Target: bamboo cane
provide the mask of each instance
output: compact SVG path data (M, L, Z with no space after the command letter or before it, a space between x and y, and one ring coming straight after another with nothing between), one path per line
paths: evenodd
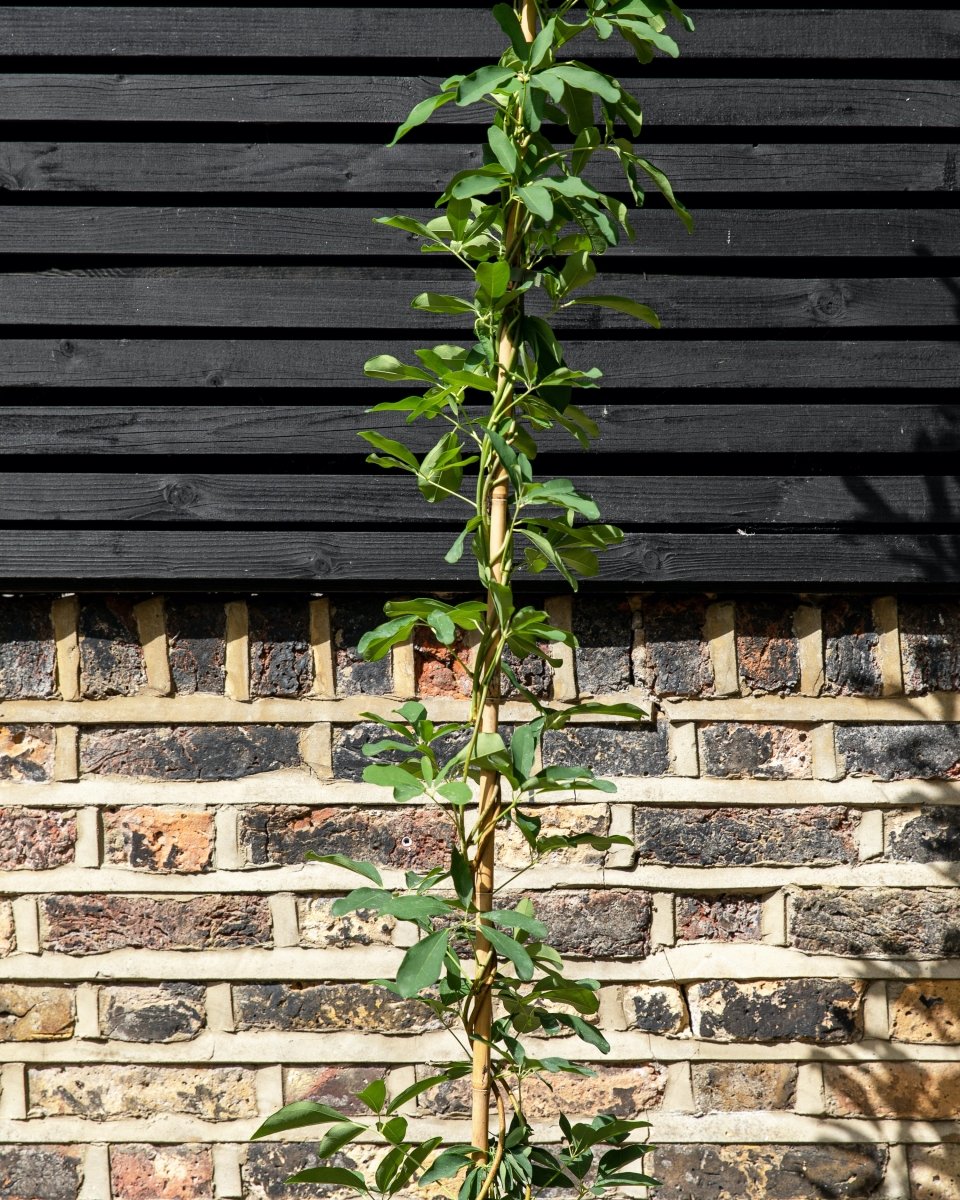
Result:
M477 983L471 1017L472 1065L472 1145L483 1151L483 1161L487 1160L491 1087L490 1068L491 1064L490 1039L492 1020L492 987L495 959L488 941L479 931L476 942ZM481 774L477 817L479 834L473 869L474 898L477 913L490 912L493 901L495 832L500 809L500 781L497 771L489 770ZM509 483L501 467L494 480L490 504L489 551L493 579L499 584L504 578L504 550L507 537L509 498ZM513 368L517 353L517 316L522 297L503 310L498 341L499 394L509 399L511 386L505 377ZM496 733L499 721L500 671L496 666L482 712L481 732ZM509 212L504 233L505 243L510 249L508 260L513 267L522 261L522 244L516 238L518 207L515 203ZM536 29L535 0L521 0L519 15L522 32L528 43L534 40ZM489 629L496 631L497 617L492 594L487 592L487 621ZM496 655L498 640L495 636L490 643L489 655Z

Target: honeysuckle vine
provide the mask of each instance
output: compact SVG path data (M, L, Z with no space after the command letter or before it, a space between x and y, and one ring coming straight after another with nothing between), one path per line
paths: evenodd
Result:
M320 1125L319 1166L306 1168L287 1182L334 1185L379 1200L444 1181L460 1200L527 1199L557 1187L576 1198L654 1182L641 1168L648 1145L631 1137L648 1124L603 1113L575 1122L561 1115L556 1133L538 1137L525 1112L530 1081L561 1073L590 1076L590 1068L549 1052L551 1039L576 1037L605 1053L610 1045L590 1020L599 1008L598 981L569 975L531 901L514 889L522 870L495 882L494 851L498 828L513 824L529 846L530 866L555 851L586 844L602 851L627 837L543 834L536 803L548 794L616 791L586 767L541 764L544 735L576 717L642 718L633 704L554 703L532 694L511 665L532 655L552 664L551 646L576 642L542 610L515 601L514 573L554 570L572 587L598 570L598 556L624 536L569 479L534 477L539 437L559 426L586 448L598 429L572 396L595 386L601 372L568 367L551 320L576 304L611 308L657 327L655 312L638 298L610 295L597 283L595 258L633 234L628 203L597 188L592 167L600 156L615 158L636 207L644 202L643 185L657 188L689 229L692 221L662 171L634 150L642 115L636 97L616 79L586 62L565 57L566 47L579 36L588 55L592 44L619 35L643 62L678 51L667 22L692 31L692 23L672 0L520 0L491 9L509 44L497 63L445 79L438 92L418 104L395 134L394 143L449 104L489 119L482 164L454 174L429 221L398 214L379 222L418 236L423 252L450 255L464 268L464 295L422 293L413 308L473 325L474 342L418 349L414 364L381 353L365 364L368 376L417 389L372 409L439 425L439 437L425 456L379 431L367 431L371 463L410 474L426 502L466 509L464 525L445 558L451 564L472 553L485 598L448 604L432 596L385 605L386 621L363 637L359 650L369 661L382 658L422 626L459 657L472 680L469 720L437 725L421 702L404 703L390 718L367 713L383 736L365 745L365 781L391 789L395 801L433 804L449 827L450 857L424 873L407 872L404 889L386 887L377 866L335 854L307 856L357 873L369 882L333 904L335 915L365 910L415 924L419 939L405 953L394 978L376 984L431 1011L451 1034L451 1059L395 1096L376 1078L358 1094L365 1121L311 1100L289 1104L262 1124L255 1137ZM410 1105L420 1094L469 1075L472 1083L471 1141L442 1147L439 1135L419 1139ZM502 681L530 705L530 719L506 734L498 725ZM341 1156L355 1142L379 1143L384 1149L368 1171Z

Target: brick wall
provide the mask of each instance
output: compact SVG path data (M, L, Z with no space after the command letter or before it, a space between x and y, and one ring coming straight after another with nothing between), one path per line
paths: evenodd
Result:
M358 659L356 640L380 615L372 597L16 597L0 600L0 1197L24 1200L275 1200L284 1174L308 1161L309 1143L247 1145L249 1131L283 1101L309 1096L337 1102L384 1069L394 1091L450 1050L443 1034L410 1005L361 983L394 968L409 934L387 919L333 918L329 905L353 880L333 867L302 864L307 848L378 859L392 881L443 854L443 832L426 809L393 807L361 780L362 713L419 692L442 717L463 712L463 682L447 654L425 640L376 665ZM653 596L554 602L556 618L571 621L582 648L547 676L521 664L532 686L552 695L636 695L657 713L647 726L578 724L548 749L553 758L575 755L621 782L613 801L546 806L544 826L635 833L637 851L569 852L521 877L560 948L602 981L601 1020L614 1049L593 1080L561 1083L564 1105L588 1113L601 1106L653 1120L661 1200L954 1200L960 1168L960 890L960 599ZM465 1092L452 1084L415 1112L422 1126L464 1136ZM507 835L500 849L501 873L524 866L523 845ZM553 1099L535 1096L536 1113L549 1121ZM507 702L505 721L524 719L524 705Z

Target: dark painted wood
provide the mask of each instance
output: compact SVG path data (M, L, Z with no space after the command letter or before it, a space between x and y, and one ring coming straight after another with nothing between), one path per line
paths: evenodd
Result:
M66 124L57 131L59 138L44 142L11 140L0 143L0 187L8 191L163 192L317 193L318 203L334 204L337 195L373 192L437 194L455 171L480 161L480 151L471 145L401 143L390 150L381 144L277 143L262 140L245 143L167 142L75 142L60 140L70 129ZM901 141L895 143L829 144L658 144L647 148L650 158L672 178L680 192L769 193L874 191L885 193L957 190L956 147L950 142L915 144ZM612 165L598 171L598 183L613 187L617 176Z
M432 444L436 431L423 423L407 427L396 413L367 414L364 406L192 406L29 405L0 407L0 454L8 456L117 456L117 470L122 472L124 454L172 456L340 455L366 453L357 429L405 430L411 444L422 449ZM953 404L808 404L665 404L585 406L601 428L600 450L626 454L781 453L897 453L960 450L960 407ZM549 444L554 448L567 448L570 442L558 433Z
M421 100L437 91L443 77L366 75L163 75L54 73L42 75L0 74L0 109L7 120L85 121L161 121L187 125L199 121L246 122L339 123L347 112L353 125L398 123ZM792 126L821 129L883 126L893 129L952 127L960 122L960 85L945 80L881 79L753 79L749 78L671 79L649 77L627 85L642 101L647 126ZM448 104L435 115L437 126L475 124L477 117L470 109Z
M345 210L333 207L205 207L13 206L5 207L0 228L0 253L37 254L48 259L58 254L147 255L352 256L417 255L422 239L374 223L383 207ZM960 209L871 209L819 208L808 211L783 209L704 209L696 213L696 231L692 237L670 210L650 208L633 218L638 237L619 246L616 254L633 258L660 255L735 258L747 255L790 259L805 255L834 256L915 256L919 253L951 255L960 241ZM424 221L434 215L433 210L410 207L404 211Z
M0 53L9 55L226 56L328 57L357 54L357 47L380 47L395 58L449 54L445 31L455 28L458 55L487 59L499 55L504 37L485 9L454 9L426 5L414 7L273 8L91 7L36 8L13 6L0 10ZM893 47L898 57L944 59L960 54L960 15L935 9L894 10L751 7L726 8L686 6L697 25L696 36L679 35L684 59L791 57L795 58L834 57L841 45L845 59L886 58ZM622 53L621 43L615 38L590 45L589 55L606 57Z
M405 528L457 521L460 510L451 504L424 504L411 477L344 474L217 474L182 472L126 474L117 473L8 472L0 476L0 523L37 522L55 525L221 523L258 527L378 525ZM941 524L960 520L960 476L699 476L693 488L689 479L672 475L584 475L571 476L578 490L596 500L606 520L626 526L729 526Z
M0 338L0 387L141 388L226 387L268 390L315 387L340 390L360 388L385 389L388 385L365 378L362 364L374 352L390 352L408 362L417 346L432 339L316 340L308 336L277 341L255 338L249 340L172 338ZM736 340L701 339L678 342L650 339L623 342L566 340L569 362L580 367L598 366L604 373L605 389L635 387L639 378L654 390L803 388L850 389L954 388L960 371L960 341L914 340L751 341L745 338ZM114 410L118 425L126 425L127 416Z
M456 293L463 290L463 275L418 268L296 266L78 269L0 274L0 325L36 324L227 327L342 330L367 327L425 330L442 339L444 323L409 306L413 296L426 291ZM933 278L882 278L771 279L730 276L626 275L610 272L597 276L597 292L617 293L655 306L665 329L842 329L860 327L955 326L957 319L957 295L951 282ZM628 330L634 335L641 324L635 319L612 310L580 305L557 314L557 329L576 331ZM450 317L446 328L455 332L468 323Z
M163 530L145 531L68 529L23 531L0 530L0 573L24 586L113 582L119 584L219 582L224 585L299 583L326 588L360 583L387 588L414 582L459 582L475 587L475 566L468 555L453 567L442 560L452 535L429 531L368 533L361 538L351 531L297 532ZM621 585L665 584L726 586L770 582L805 587L863 584L938 583L956 578L960 563L960 535L921 533L863 535L858 533L670 533L627 533L622 545L603 556L600 580ZM545 574L532 579L533 585L556 585L556 578Z

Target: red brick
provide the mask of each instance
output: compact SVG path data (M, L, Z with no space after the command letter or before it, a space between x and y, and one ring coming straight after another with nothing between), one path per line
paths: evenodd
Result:
M199 1146L158 1146L130 1143L111 1146L109 1153L113 1200L213 1200L213 1165L211 1148Z
M81 1182L81 1152L79 1148L60 1145L9 1145L0 1145L0 1200L78 1200Z
M49 598L21 597L0 597L0 699L46 699L56 695L56 657L53 636Z
M375 1079L383 1077L384 1069L373 1065L355 1066L337 1066L325 1065L309 1067L286 1067L283 1072L283 1092L285 1104L306 1099L328 1105L350 1115L369 1116L369 1110L356 1095Z
M794 779L812 778L809 730L803 726L760 723L738 723L723 721L702 724L698 731L702 775L725 778Z
M74 859L76 836L76 816L72 810L5 807L0 809L0 870L46 870L71 863Z
M214 816L211 812L147 807L124 807L104 811L105 860L111 864L162 873L195 873L209 871L212 866L214 838Z
M271 944L271 918L267 897L242 895L210 895L181 899L123 895L44 896L39 900L41 943L45 949L75 955L98 954L118 949L189 950L267 946Z
M80 731L80 774L184 781L229 780L300 765L299 731L296 727L251 725L247 726L171 726L91 727Z
M465 631L458 631L458 637L452 646L445 646L436 639L428 628L420 626L416 629L414 642L415 670L418 694L425 697L440 696L463 698L470 696L472 684L470 672L473 660L473 652L467 640Z
M30 1111L39 1116L77 1116L96 1121L127 1118L149 1118L170 1113L192 1116L207 1120L225 1120L249 1118L257 1115L255 1072L252 1068L222 1067L148 1066L98 1063L69 1066L29 1066L27 1072L27 1087Z
M82 695L86 698L99 699L116 695L134 695L146 688L147 680L143 649L140 643L134 612L134 600L126 597L109 596L87 598L81 603L79 623Z
M19 782L45 782L52 776L54 733L50 726L37 725L9 724L0 726L0 780Z
M678 896L676 915L677 937L679 941L704 940L726 942L754 942L760 939L761 902L759 897L738 895L714 896Z

